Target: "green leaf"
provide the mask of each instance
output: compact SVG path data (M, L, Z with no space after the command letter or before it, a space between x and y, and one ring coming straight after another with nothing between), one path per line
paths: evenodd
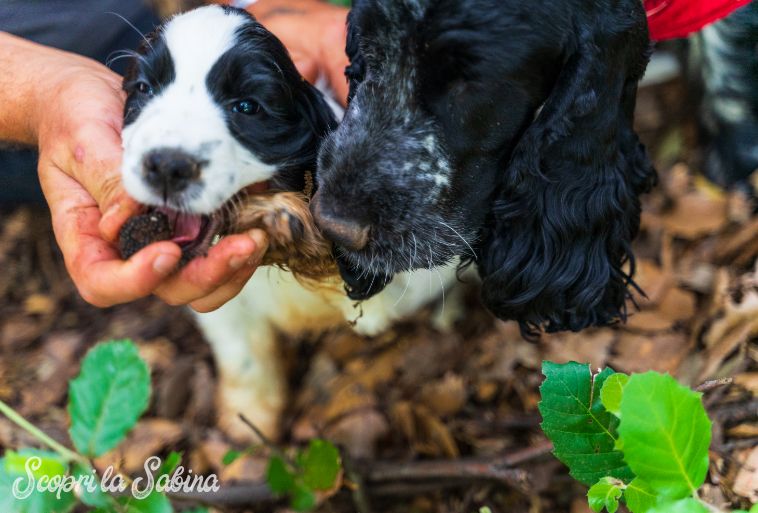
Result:
M296 485L292 493L290 504L295 511L302 512L309 511L315 507L316 503L316 499L314 493L309 489L301 485Z
M240 457L242 453L239 451L234 450L230 450L223 456L222 463L225 465L230 465Z
M277 456L271 456L266 473L266 480L271 490L274 494L281 495L289 493L295 489L295 482L293 474L289 470L283 459Z
M629 376L622 373L615 373L608 377L603 386L601 392L601 401L606 410L614 414L615 416L620 417L620 408L623 389L628 382Z
M89 506L99 508L111 508L116 500L103 491L100 485L101 483L100 478L94 474L94 486L88 486L89 482L82 481L82 485L77 492L78 496L82 503ZM84 476L93 476L92 470L84 467L76 463L72 470L72 476L78 479Z
M691 497L679 501L660 504L655 508L649 511L651 513L709 513L709 509L699 501Z
M541 427L554 445L554 453L558 459L568 466L573 477L589 486L608 475L628 483L634 476L623 460L622 453L615 449L619 419L606 411L601 403L600 392L605 381L614 371L608 368L596 375L591 374L590 366L572 362L563 365L544 361L542 370L546 378L540 389L542 397L539 407L543 420Z
M635 478L632 482L628 484L624 494L624 498L628 509L633 513L646 513L657 504L657 497L655 493L646 482L639 478Z
M485 507L480 508L480 509L479 513L492 513L491 509L490 508L485 506Z
M708 466L708 450L711 438L711 425L701 401L701 395L678 384L671 376L650 372L632 376L624 389L621 406L621 420L619 432L623 444L624 458L635 474L646 482L657 495L670 499L677 499L691 496L704 482Z
M754 504L749 511L745 510L736 510L731 513L758 513L758 504Z
M596 513L598 513L605 508L610 513L614 513L618 510L619 504L619 500L623 493L622 489L623 483L613 478L603 478L590 488L587 495L590 508Z
M303 472L303 483L312 490L318 490L322 491L331 489L335 484L338 475L341 468L341 461L339 452L335 446L329 442L323 440L315 439L310 441L309 447L299 456L298 462Z
M171 451L168 456L162 464L158 471L156 475L156 479L161 476L166 475L170 475L174 472L181 462L183 454L182 452Z
M127 508L124 513L174 513L173 508L168 498L163 494L154 491L143 499L139 500L133 497L121 497L118 502Z
M21 473L9 472L6 468L5 458L0 458L0 512L5 513L68 513L77 502L72 492L59 491L61 493L47 491L41 492L33 489L29 495L24 498L15 498L13 491L13 485L16 480L21 479L19 483L20 491L24 492L28 485L36 486L39 482L30 483L25 470Z
M59 455L55 453L33 449L24 449L18 452L8 450L5 454L5 470L10 474L23 476L27 475L26 464L32 458L37 458L31 462L29 470L33 476L37 479L43 476L51 477L56 476L61 476L67 474L67 465Z
M136 346L130 341L117 341L100 344L88 352L84 360L80 374L70 384L69 414L71 418L70 436L79 452L92 457L100 456L112 449L121 442L148 406L150 390L150 375L147 365L139 356Z

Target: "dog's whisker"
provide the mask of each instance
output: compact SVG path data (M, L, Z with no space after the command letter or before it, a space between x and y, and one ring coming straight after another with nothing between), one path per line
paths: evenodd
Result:
M154 51L154 48L144 33L141 32L135 25L122 15L118 13L111 11L107 11L105 14L113 15L119 18L123 21L130 27L138 34L139 34L142 39L150 49Z
M473 258L476 259L477 257L476 253L473 248L465 238L452 226L448 224L441 220L437 221L445 227L449 228L458 238L460 238L470 251Z

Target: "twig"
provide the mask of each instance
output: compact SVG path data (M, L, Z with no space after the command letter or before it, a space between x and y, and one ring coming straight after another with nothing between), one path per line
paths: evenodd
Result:
M457 487L473 481L504 482L524 492L529 480L529 474L525 470L511 467L537 458L551 450L552 446L547 442L506 456L495 457L487 459L435 460L416 462L371 462L365 461L358 465L349 464L349 477L358 484L364 495L369 488L362 484L370 485L370 495L402 495L423 491L431 491ZM172 499L195 502L212 507L249 507L277 500L264 483L247 481L224 486L216 493L188 492L169 493ZM356 500L356 507L363 508L369 506L367 497ZM365 509L359 509L360 513L365 513Z
M444 486L443 481L462 481L481 480L505 482L522 491L528 483L529 476L525 470L513 468L501 459L484 460L466 459L445 460L398 463L379 462L371 464L371 468L366 473L366 483L384 483L400 481L408 482L415 481L432 481Z
M733 382L733 378L727 377L728 378L723 378L711 380L706 381L700 385L694 390L704 393L723 386L731 385Z
M353 482L355 486L352 492L353 501L357 509L358 513L371 513L372 509L366 493L365 479L355 468L353 461L347 456L343 456L343 461L345 472L349 480Z
M292 467L295 467L295 462L290 458L273 442L264 435L256 425L255 425L241 413L239 417L245 425L247 425L258 437L261 441L261 443L271 450L273 454L279 457Z
M38 428L25 419L12 408L4 402L0 400L0 413L2 413L10 420L39 441L53 450L69 462L77 462L90 469L90 462L84 457L69 449L53 439Z
M172 499L179 501L199 503L205 506L225 508L242 507L259 504L273 502L277 500L271 492L269 488L265 483L255 482L246 482L242 481L230 486L223 486L216 492L200 492L196 491L188 492L168 492L167 495Z
M550 453L553 449L553 444L547 440L540 443L512 453L503 457L503 463L513 467L517 466Z

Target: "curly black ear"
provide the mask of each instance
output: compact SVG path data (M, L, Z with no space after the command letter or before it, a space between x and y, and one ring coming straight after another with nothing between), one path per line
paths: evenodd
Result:
M493 207L479 265L483 283L483 301L499 318L519 320L524 333L533 334L541 327L549 331L579 330L592 325L605 325L626 317L625 303L634 270L631 242L638 232L640 217L639 195L649 190L655 182L656 174L632 127L637 83L644 72L649 56L649 41L644 18L631 13L601 34L597 22L590 28L577 28L575 40L551 94L516 146L500 185L501 189ZM626 272L623 265L628 262L631 270Z

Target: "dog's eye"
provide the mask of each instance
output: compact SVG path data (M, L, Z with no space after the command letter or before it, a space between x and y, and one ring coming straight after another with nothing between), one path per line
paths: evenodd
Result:
M257 114L260 110L260 105L252 100L244 100L233 103L231 107L232 112L239 113L247 115L252 115Z
M148 83L144 82L139 82L137 85L137 91L141 94L151 96L155 93L153 89Z

